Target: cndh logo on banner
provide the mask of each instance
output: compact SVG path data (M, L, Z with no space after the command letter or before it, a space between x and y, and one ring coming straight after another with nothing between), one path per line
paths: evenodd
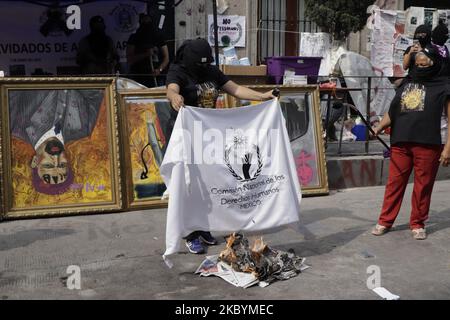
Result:
M230 172L234 178L240 182L245 182L255 180L261 173L263 163L261 155L259 146L256 144L252 144L252 148L249 149L247 146L247 138L235 136L234 139L233 144L226 146L224 153L224 158L225 164ZM237 173L231 164L230 155L237 156L241 156L242 168L242 173L243 177ZM252 165L252 159L255 154L257 158L257 167L252 176L250 173ZM240 150L244 149L243 152L238 152L239 148Z

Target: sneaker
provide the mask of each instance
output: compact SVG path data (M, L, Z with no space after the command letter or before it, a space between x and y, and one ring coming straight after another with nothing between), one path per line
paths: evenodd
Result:
M212 236L210 232L206 232L202 231L201 230L199 238L205 243L209 245L215 245L217 244L217 240Z
M414 239L419 240L425 240L427 237L426 230L423 228L418 228L416 229L412 229L413 237Z
M199 238L197 238L190 240L186 240L185 244L189 250L190 253L197 254L205 253L205 248Z
M388 228L379 224L375 224L377 225L372 229L371 233L376 236L380 236L388 232L390 228Z

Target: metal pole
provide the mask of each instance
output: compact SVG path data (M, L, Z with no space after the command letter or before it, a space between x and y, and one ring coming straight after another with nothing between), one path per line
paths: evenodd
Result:
M329 120L331 111L331 98L332 92L330 91L328 92L327 101L327 106L325 124L325 139L324 143L325 149L327 149L328 139L329 138L327 133L328 131Z
M217 5L216 0L212 0L213 2L213 11L214 29L214 37L215 55L215 60L216 66L219 66L219 56L218 37L218 32L217 13Z
M372 79L369 75L368 80L368 90L367 95L366 114L366 119L368 124L370 125L370 111L371 93L371 81ZM367 126L366 130L366 134L365 149L366 154L370 153L369 152L369 129Z

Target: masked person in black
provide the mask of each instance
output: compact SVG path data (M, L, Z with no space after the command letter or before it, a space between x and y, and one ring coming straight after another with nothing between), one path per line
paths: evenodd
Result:
M410 174L414 169L414 187L412 197L412 208L410 222L410 226L414 238L418 240L426 239L425 222L428 218L432 190L439 165L448 166L450 159L450 143L448 138L446 144L442 146L441 135L441 117L444 107L448 119L450 108L450 90L446 77L439 77L441 66L441 60L436 50L432 47L427 47L415 55L415 67L410 73L410 77L405 80L398 89L389 109L378 126L374 130L376 135L389 126L391 126L391 156L388 181L386 187L383 205L378 223L371 233L378 236L387 232L392 226L398 214Z
M431 29L425 25L421 25L416 28L414 35L414 44L406 49L403 59L403 66L404 70L413 69L415 66L414 60L415 54L431 44Z
M95 16L90 19L90 34L81 40L78 47L77 58L77 63L80 65L82 74L99 75L113 75L118 68L119 56L115 50L113 41L105 32L106 27L103 18L100 16Z
M183 43L177 51L175 63L170 66L167 76L166 84L167 88L167 95L172 107L172 126L176 118L179 109L185 105L207 108L214 108L219 95L219 89L239 99L264 101L273 98L272 90L264 93L261 93L239 85L228 79L220 70L217 66L211 64L213 61L212 50L208 42L204 39L199 38L194 40L188 40ZM216 239L212 236L210 232L202 231L195 231L186 237L186 245L191 253L201 253L205 252L204 244L212 245L217 243Z
M446 25L441 21L440 21L438 25L433 29L431 37L433 45L436 49L442 59L442 66L441 75L446 76L450 76L450 56L449 51L445 44L449 38L449 31Z
M448 48L445 44L449 38L449 31L446 25L441 21L439 23L432 32L432 42L442 59L441 75L444 76L450 77L450 56ZM447 116L445 112L444 112L441 119L441 130L442 144L445 144L447 140L448 130L448 125Z
M127 60L129 67L130 78L148 87L154 87L164 84L160 76L169 64L169 53L167 45L163 37L158 30L154 26L150 15L140 14L140 25L136 32L130 36L127 46ZM159 52L162 56L161 60L160 62Z

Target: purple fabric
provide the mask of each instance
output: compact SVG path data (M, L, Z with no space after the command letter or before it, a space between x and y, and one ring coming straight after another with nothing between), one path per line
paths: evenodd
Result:
M445 45L442 46L434 44L435 49L437 50L439 54L442 58L446 58L448 57L448 53L447 49Z
M63 183L57 184L47 184L39 177L37 168L32 168L32 183L34 188L37 192L49 195L59 195L65 193L71 186L74 180L74 177L71 169L69 168L67 175L67 179Z

